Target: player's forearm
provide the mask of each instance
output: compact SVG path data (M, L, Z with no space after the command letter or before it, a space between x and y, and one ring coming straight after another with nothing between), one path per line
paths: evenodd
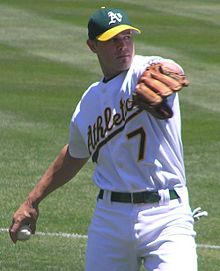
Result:
M68 148L67 144L61 151L60 153L41 178L34 188L30 193L27 200L27 203L32 206L38 206L41 201L49 194L66 183L73 178L85 163L86 163L87 159L77 159L73 158L69 155Z

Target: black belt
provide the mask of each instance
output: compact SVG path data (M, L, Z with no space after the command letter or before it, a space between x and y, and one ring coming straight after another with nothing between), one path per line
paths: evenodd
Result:
M111 192L111 201L115 202L132 203L154 203L159 202L161 198L158 192L143 191L143 192L126 193L116 192ZM179 197L175 190L169 190L170 199L178 199ZM104 192L105 191L101 189L98 195L98 199L103 199Z

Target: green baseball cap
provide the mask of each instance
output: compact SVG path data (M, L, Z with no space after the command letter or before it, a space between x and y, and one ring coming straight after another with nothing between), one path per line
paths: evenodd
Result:
M132 30L137 33L142 33L139 29L132 26L128 18L127 14L123 11L119 9L102 7L91 16L88 23L88 33L89 39L93 40L96 39L100 41L106 41L110 39L121 32L125 30Z

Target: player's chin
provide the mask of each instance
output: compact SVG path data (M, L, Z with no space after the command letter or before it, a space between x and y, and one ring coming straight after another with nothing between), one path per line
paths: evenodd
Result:
M132 60L131 57L128 57L124 56L126 57L121 57L117 59L117 61L116 65L121 71L128 70L130 68Z

